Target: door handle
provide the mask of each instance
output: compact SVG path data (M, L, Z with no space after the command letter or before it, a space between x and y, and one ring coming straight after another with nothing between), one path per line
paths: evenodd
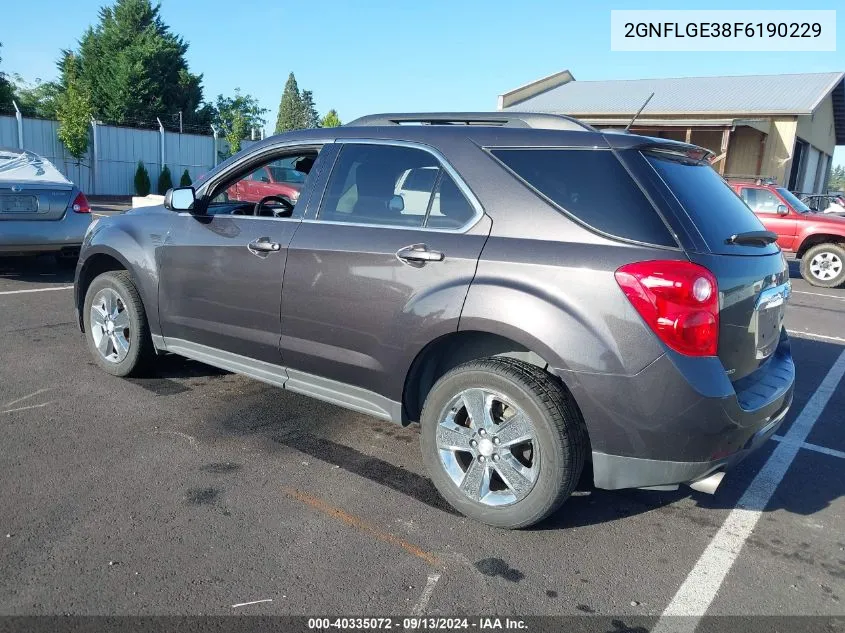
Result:
M250 251L255 254L275 252L279 251L282 247L279 243L271 241L269 237L261 237L249 243L247 246Z
M399 259L407 262L420 263L424 264L428 262L441 261L444 259L444 254L438 251L432 250L425 244L415 244L403 248L397 251L396 255Z

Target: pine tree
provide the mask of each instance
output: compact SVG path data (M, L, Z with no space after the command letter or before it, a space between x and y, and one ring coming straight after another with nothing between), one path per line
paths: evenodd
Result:
M306 117L304 115L302 97L300 93L296 79L293 73L291 72L286 82L280 102L275 129L275 133L279 133L292 130L301 129L307 127Z
M139 160L134 177L134 183L135 191L138 196L144 197L150 194L151 184L148 172L143 162Z
M309 90L303 90L301 95L302 109L306 124L305 128L315 128L320 127L321 122L313 97L313 93Z
M190 73L185 56L189 46L182 38L172 33L161 18L159 5L152 5L151 0L117 0L114 5L100 8L98 25L88 28L81 38L78 54L81 82L87 86L97 118L115 122L154 121L157 115L163 119L181 111L186 122L196 123L197 113L203 99L201 83L202 76ZM67 82L64 72L61 83ZM203 117L209 114L203 109Z
M164 165L160 174L157 185L157 193L160 195L165 195L167 191L173 187L172 178L171 173L168 166Z
M338 127L342 125L341 121L336 110L330 109L323 118L321 122L321 127L328 128L334 127Z

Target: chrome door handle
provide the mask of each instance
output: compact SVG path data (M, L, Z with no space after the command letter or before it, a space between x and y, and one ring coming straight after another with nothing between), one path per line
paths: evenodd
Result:
M251 242L247 245L248 249L255 254L264 253L276 252L281 249L281 245L276 242L272 242L269 237L261 237Z
M425 244L415 244L403 248L397 251L396 255L399 259L409 262L424 263L444 260L444 254L438 251L432 250Z

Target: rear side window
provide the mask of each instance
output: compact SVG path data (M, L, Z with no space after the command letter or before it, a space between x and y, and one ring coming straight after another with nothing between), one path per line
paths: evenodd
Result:
M613 153L607 150L553 149L494 149L490 152L500 161L540 194L587 226L614 237L655 245L677 247L677 243L654 208Z
M649 152L644 155L683 207L708 245L712 252L727 252L738 255L738 246L725 246L725 240L735 234L751 231L765 230L761 222L741 199L717 173L708 165L654 152ZM760 249L756 249L761 254L765 253Z

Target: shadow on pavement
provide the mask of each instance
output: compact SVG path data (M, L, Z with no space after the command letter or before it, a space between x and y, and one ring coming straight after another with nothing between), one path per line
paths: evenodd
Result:
M74 279L74 270L76 261L65 258L60 263L54 255L50 254L42 255L28 255L13 257L0 257L0 280L5 279L22 282L52 284L61 283L72 284Z

